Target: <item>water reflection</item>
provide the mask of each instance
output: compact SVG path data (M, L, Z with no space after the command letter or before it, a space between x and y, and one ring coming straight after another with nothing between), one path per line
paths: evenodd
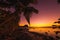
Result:
M49 28L29 28L29 31L41 33L50 35L55 36L56 36L56 33L60 33L60 29L56 28L57 29Z

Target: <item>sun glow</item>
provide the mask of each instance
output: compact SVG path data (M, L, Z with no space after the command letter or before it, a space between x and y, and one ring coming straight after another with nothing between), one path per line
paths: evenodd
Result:
M47 27L53 25L48 23L48 24L41 23L43 24L31 24L28 26L33 27ZM20 26L24 26L24 24L19 24Z
M30 27L47 27L53 25L51 24L31 24Z

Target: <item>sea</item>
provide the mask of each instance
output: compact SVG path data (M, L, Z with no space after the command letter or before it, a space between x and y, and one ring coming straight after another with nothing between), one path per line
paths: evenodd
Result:
M36 27L32 28L34 27L30 28L29 29L30 32L35 32L39 33L43 34L41 33L46 34L52 36L56 36L56 35L60 37L60 29L58 28L52 29L54 28L46 28ZM58 34L55 33L58 32Z

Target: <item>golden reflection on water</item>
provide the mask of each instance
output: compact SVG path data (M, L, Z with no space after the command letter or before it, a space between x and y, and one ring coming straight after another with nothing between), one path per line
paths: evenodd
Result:
M43 33L47 32L49 36L50 35L56 35L54 31L60 31L60 29L58 28L55 29L51 28L29 28L29 31L34 32Z

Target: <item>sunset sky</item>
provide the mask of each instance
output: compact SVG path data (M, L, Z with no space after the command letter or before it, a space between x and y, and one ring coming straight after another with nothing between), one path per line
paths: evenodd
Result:
M30 24L31 22L30 26L37 27L46 26L50 26L54 23L53 22L57 21L58 18L60 18L60 4L57 3L57 0L39 0L38 3L39 4L33 5L37 10L38 8L39 13L38 14L34 14L33 12L31 19L30 20ZM21 18L19 25L23 25L28 24L26 20L23 15L22 13Z

